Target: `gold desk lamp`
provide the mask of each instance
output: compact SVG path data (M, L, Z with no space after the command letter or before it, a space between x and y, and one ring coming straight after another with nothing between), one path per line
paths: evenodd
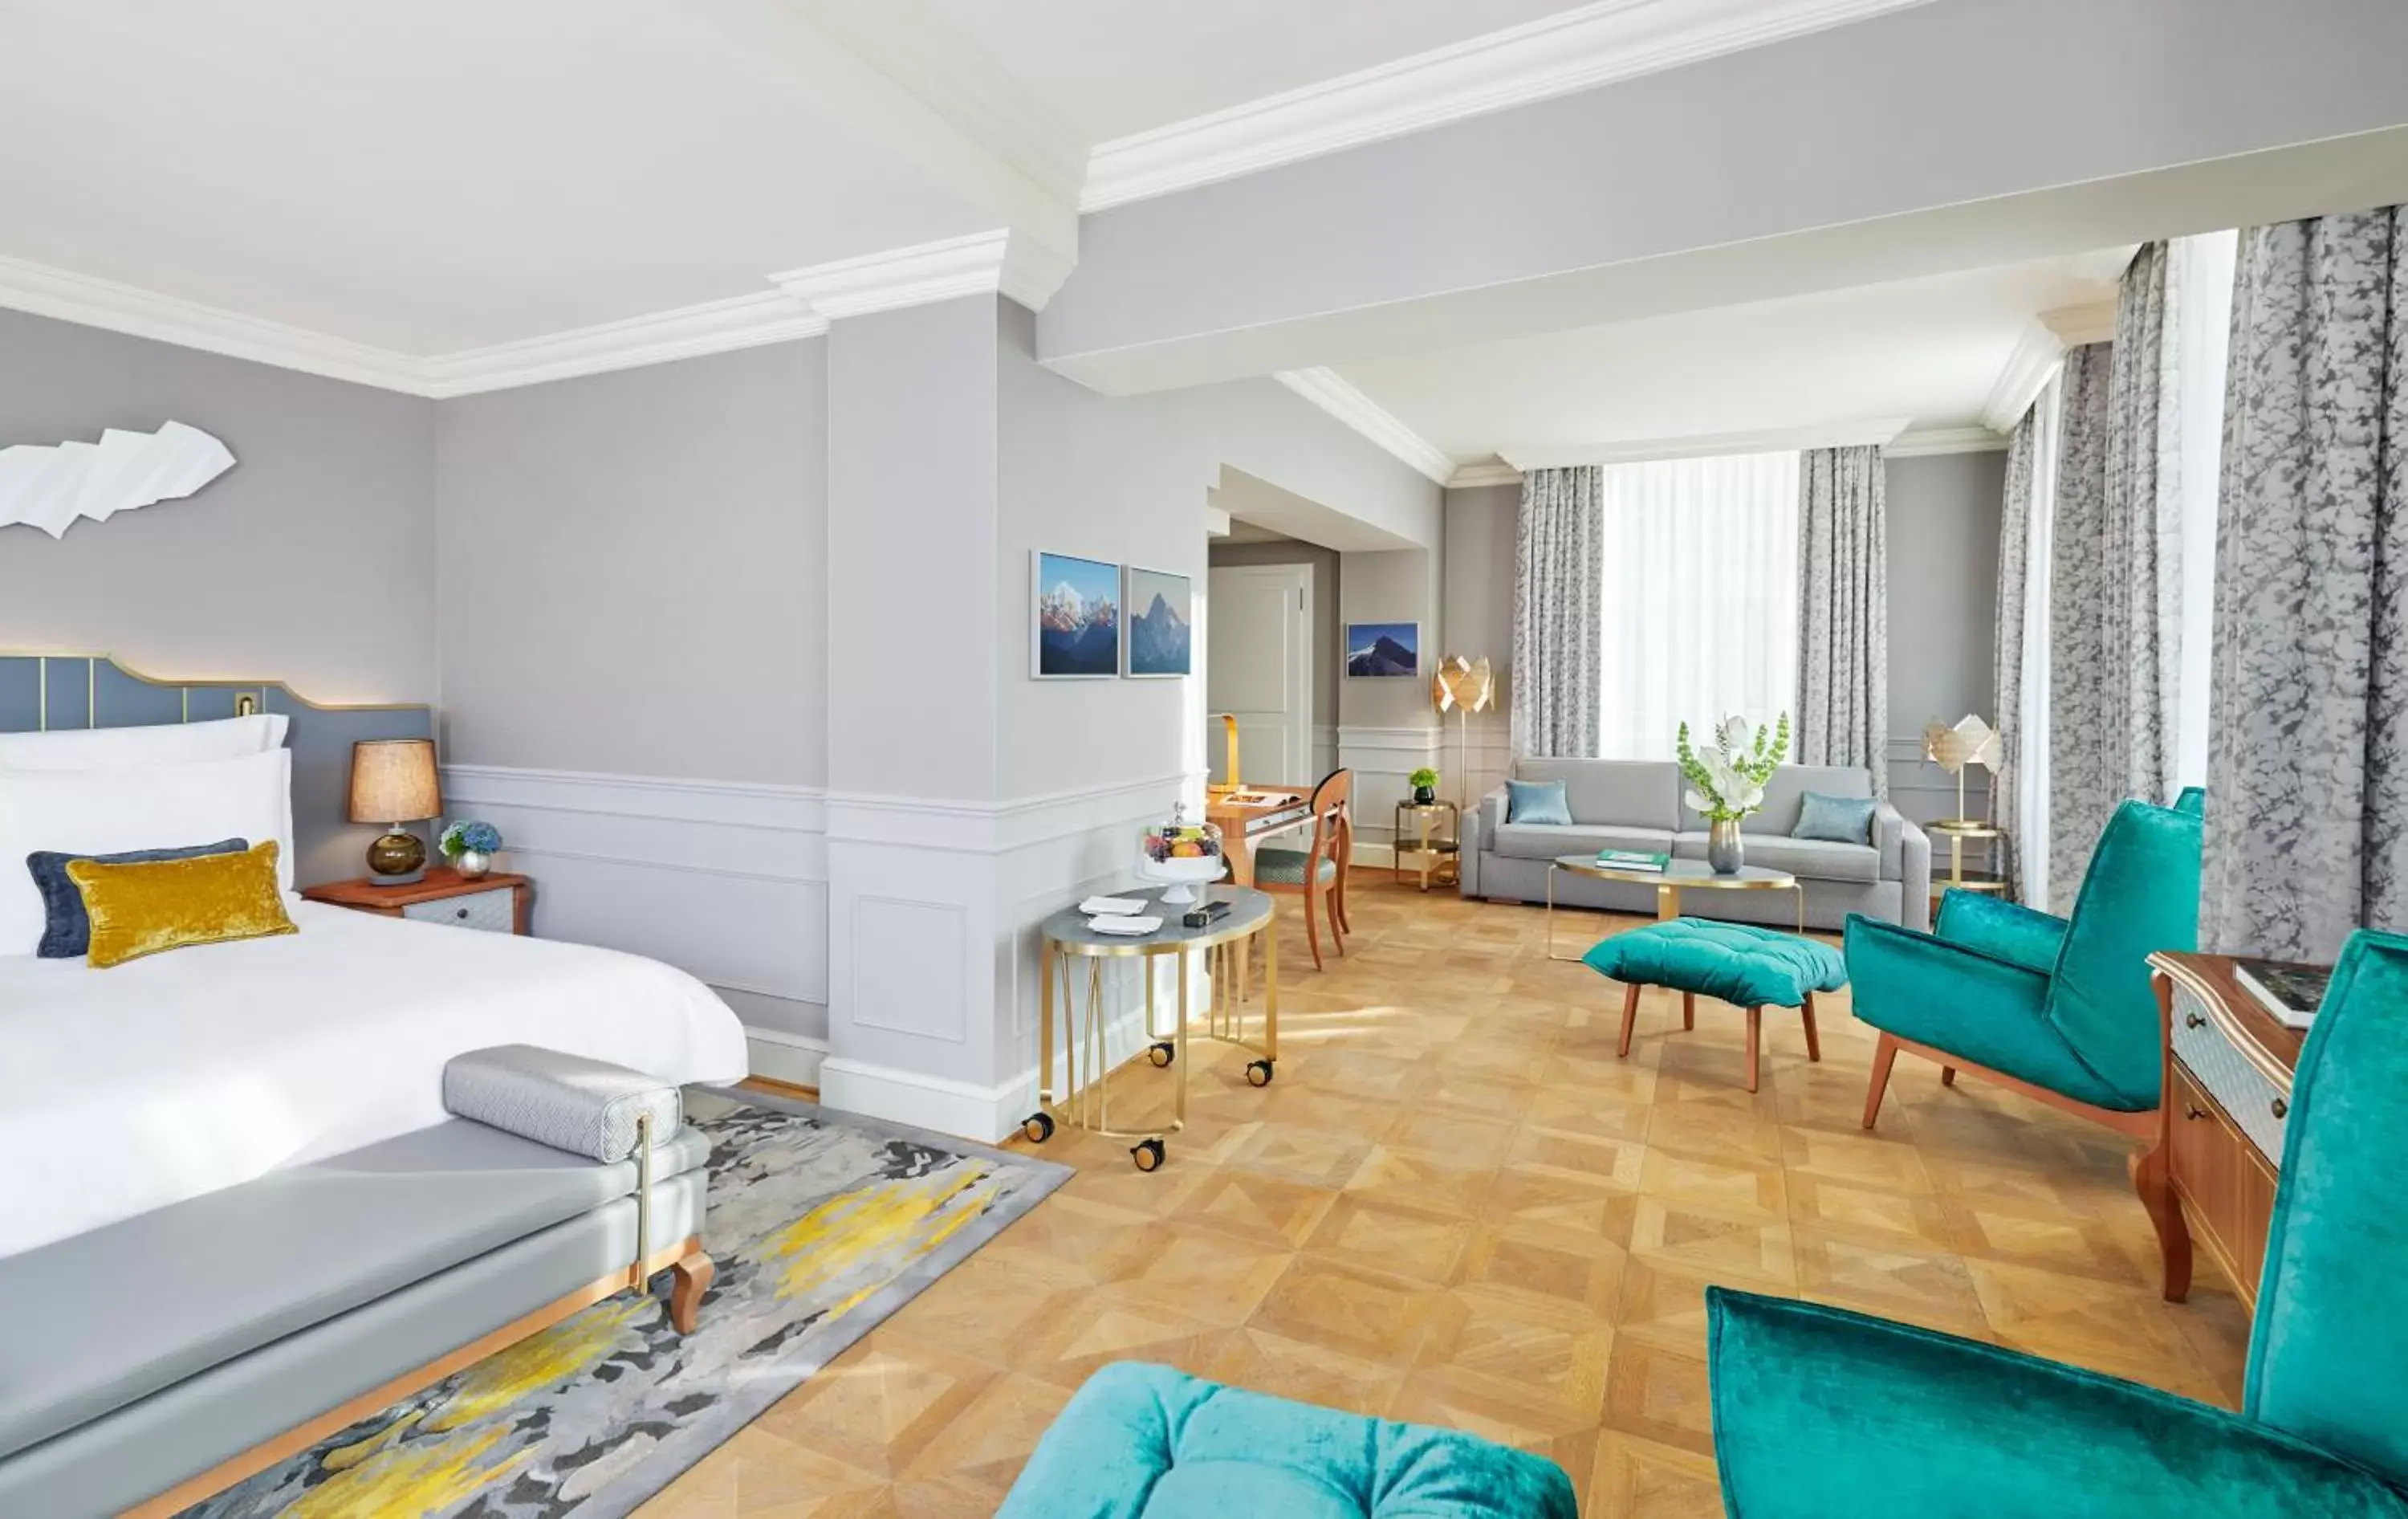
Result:
M1441 715L1453 709L1458 715L1459 745L1458 793L1468 787L1468 724L1469 714L1488 708L1495 696L1495 681L1490 660L1484 656L1474 662L1458 655L1442 656L1433 676L1432 695L1435 707ZM1461 806L1469 807L1468 792L1462 795Z
M1224 713L1217 716L1224 728L1226 751L1225 783L1207 785L1208 795L1224 795L1242 791L1240 759L1240 738L1238 719L1235 714Z
M1978 716L1969 714L1951 727L1934 720L1924 731L1925 757L1956 778L1957 802L1956 816L1940 824L1971 828L1987 827L1987 821L1971 818L1967 813L1965 770L1977 764L1995 773L2002 760L2002 736Z

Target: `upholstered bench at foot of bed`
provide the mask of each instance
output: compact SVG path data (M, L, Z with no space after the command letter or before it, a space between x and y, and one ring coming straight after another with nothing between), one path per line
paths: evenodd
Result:
M604 1165L476 1123L455 1120L169 1206L0 1261L0 1299L18 1307L0 1343L0 1515L118 1512L175 1493L171 1512L207 1494L180 1486L222 1475L219 1468L299 1436L297 1450L409 1390L472 1363L503 1343L699 1256L709 1140L688 1127L653 1151L648 1258L637 1263L636 1165ZM681 1274L671 1294L697 1298L706 1281ZM330 1410L346 1417L312 1435Z
M1847 984L1845 963L1837 951L1816 940L1784 931L1684 917L1623 932L1601 940L1583 956L1584 964L1626 986L1617 1057L1628 1057L1641 986L1657 985L1683 992L1684 1029L1694 1027L1694 998L1701 994L1746 1010L1746 1087L1751 1093L1759 1089L1762 1007L1775 1006L1799 1008L1810 1061L1819 1061L1819 1036L1815 1022L1814 994L1838 991Z
M1260 1515L1264 1519L1378 1519L1383 1515L1442 1515L1462 1519L1576 1519L1575 1490L1555 1463L1461 1431L1384 1421L1224 1386L1156 1364L1119 1363L1103 1368L1085 1383L1049 1428L998 1512L998 1519L1197 1519Z

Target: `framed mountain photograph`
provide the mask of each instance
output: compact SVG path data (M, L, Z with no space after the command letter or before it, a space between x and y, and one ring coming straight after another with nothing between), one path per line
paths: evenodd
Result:
M1035 550L1032 553L1032 676L1040 679L1111 679L1120 674L1120 614L1121 567L1117 565Z
M1350 678L1412 678L1418 676L1418 623L1355 623L1346 625L1346 675Z
M1187 576L1130 566L1124 571L1125 594L1124 674L1134 679L1181 678L1192 674L1192 581Z

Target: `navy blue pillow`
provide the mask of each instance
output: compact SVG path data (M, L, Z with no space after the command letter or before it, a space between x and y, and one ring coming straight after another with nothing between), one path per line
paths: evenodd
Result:
M80 892L66 874L66 865L80 858L102 864L133 864L243 853L251 846L243 838L231 838L206 845L93 855L53 852L34 852L27 856L27 865L45 905L46 927L36 953L40 958L77 958L88 954L90 944L90 922Z

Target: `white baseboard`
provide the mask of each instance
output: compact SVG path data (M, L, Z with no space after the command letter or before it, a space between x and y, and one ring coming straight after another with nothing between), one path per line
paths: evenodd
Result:
M1387 869L1394 867L1394 849L1392 844L1370 843L1358 841L1352 850L1351 864L1356 867Z
M827 1055L826 1040L779 1030L748 1025L746 1031L752 1075L793 1085L816 1089L820 1087L822 1067Z
M1003 1139L1023 1122L1033 1106L1034 1072L996 1086L983 1086L932 1075L832 1056L821 1062L819 1084L822 1103L826 1107L990 1143Z

